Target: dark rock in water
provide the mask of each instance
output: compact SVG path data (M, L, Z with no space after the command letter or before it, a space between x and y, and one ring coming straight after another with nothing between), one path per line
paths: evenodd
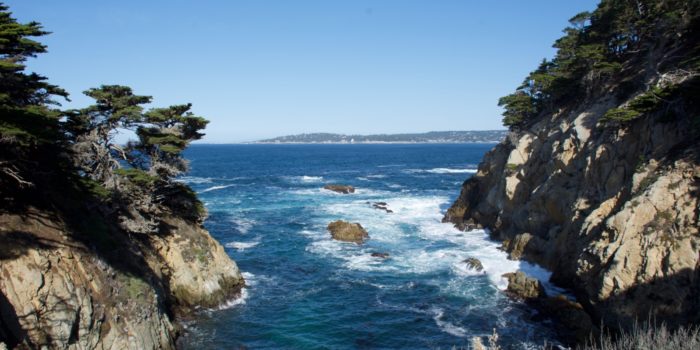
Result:
M597 330L593 323L591 318L587 312L583 309L582 305L561 295L554 297L548 297L540 281L526 275L523 272L519 271L515 273L508 273L503 275L509 282L506 292L511 297L524 301L542 313L537 318L549 318L553 319L560 337L565 343L576 344L580 344L588 341L591 334L596 335Z
M372 204L372 207L376 209L382 210L388 213L393 213L393 211L387 208L387 203L385 202L376 202Z
M348 194L353 193L355 192L355 188L353 186L347 185L332 184L328 184L323 187L324 189L333 191L339 193Z
M364 242L369 236L366 230L358 223L352 223L340 220L332 222L327 226L327 228L331 234L332 238L341 241L358 243L359 244Z
M546 296L543 286L539 280L528 276L520 270L514 273L506 273L501 276L508 278L508 285L506 293L518 299L522 299L527 300L540 298Z
M565 339L569 339L571 343L583 343L589 340L589 336L596 330L590 316L584 310L581 304L574 301L569 300L563 295L558 296L539 299L536 306L546 316L553 318L558 326L560 335Z
M389 258L390 254L388 253L378 252L374 252L370 254L372 255L370 256L375 257L385 259Z
M478 272L482 272L484 268L480 260L476 258L470 257L462 261L464 262L468 268L474 270Z

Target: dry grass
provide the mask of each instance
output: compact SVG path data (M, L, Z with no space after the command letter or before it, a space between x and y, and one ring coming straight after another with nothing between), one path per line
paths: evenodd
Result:
M586 350L692 350L700 349L700 327L696 326L671 331L663 323L658 326L648 323L642 325L635 325L630 331L614 336L606 334L601 337L595 345L589 344L579 349Z

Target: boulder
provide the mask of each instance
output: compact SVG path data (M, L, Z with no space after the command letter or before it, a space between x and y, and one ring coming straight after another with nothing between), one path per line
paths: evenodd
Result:
M373 257L385 259L389 258L390 254L389 253L379 252L374 252L370 254Z
M359 244L364 242L369 236L366 230L358 223L352 223L341 220L337 220L328 224L327 228L331 235L333 239L341 241L358 243Z
M508 279L508 285L506 293L515 298L527 300L535 299L546 296L544 288L539 280L528 276L520 270L516 272L503 274L502 276Z
M467 268L474 270L478 272L482 272L484 268L480 260L476 258L470 257L466 259L462 261L462 262L466 264Z
M323 187L324 189L332 191L339 193L346 194L354 193L355 192L355 188L353 186L347 185L332 184L328 184Z

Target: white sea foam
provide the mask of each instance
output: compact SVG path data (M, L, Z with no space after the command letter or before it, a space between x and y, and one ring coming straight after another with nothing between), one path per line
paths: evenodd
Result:
M218 190L223 189L234 186L234 184L229 184L231 185L219 185L210 187L199 192L202 193Z
M306 182L318 182L323 181L323 177L321 176L302 176L301 179L301 181Z
M231 222L235 225L237 230L241 233L245 234L257 223L254 219L236 217L231 219Z
M369 191L365 194L373 194L376 198L368 198L364 195L359 199L348 202L332 203L321 207L321 211L327 213L319 218L315 229L302 232L313 240L306 249L311 252L332 257L341 260L341 265L347 269L363 271L394 271L398 273L428 274L441 271L449 271L457 279L471 278L485 274L494 287L503 290L507 288L507 280L501 276L505 273L523 270L528 274L541 280L548 292L562 293L562 290L548 282L550 273L541 267L522 261L509 260L506 253L500 249L501 243L490 240L485 230L478 230L463 232L446 223L442 223L441 205L449 202L449 198L441 196L414 196L389 192ZM325 228L328 221L341 219L353 222L360 222L369 233L371 239L362 246L334 241L330 237ZM368 200L384 200L394 212L390 214L376 210L367 204ZM481 260L484 269L481 273L468 268L463 261L470 256ZM381 247L390 247L391 259L373 259L370 252L381 251ZM451 288L448 282L443 288ZM424 241L417 245L417 240Z
M436 174L454 174L471 173L475 173L479 170L475 169L455 168L434 168L432 169L407 169L403 171L404 173L413 174L427 173Z
M448 174L467 173L476 173L478 169L464 169L458 168L460 169L442 168L433 168L435 169L430 169L425 171L429 173L440 174Z
M249 272L245 271L241 272L241 274L244 279L247 286L253 286L257 284L257 276Z
M439 328L443 331L454 336L459 337L466 337L467 333L466 329L455 325L447 321L443 321L444 311L439 308L432 308L431 311L434 320Z
M240 295L236 298L227 301L216 308L218 310L222 310L229 309L236 306L246 304L246 300L249 298L248 288L243 287L245 288L241 288Z
M367 175L367 178L386 178L387 176L388 175L380 174L373 174L371 175Z
M188 176L183 176L176 179L174 181L192 184L194 184L211 183L212 182L211 178L198 177Z
M228 248L234 248L240 251L243 251L250 248L257 246L260 242L258 241L254 241L252 242L229 242L224 245Z
M285 179L293 183L316 183L324 181L324 180L323 176L314 176L305 175L301 176L288 176L282 177Z

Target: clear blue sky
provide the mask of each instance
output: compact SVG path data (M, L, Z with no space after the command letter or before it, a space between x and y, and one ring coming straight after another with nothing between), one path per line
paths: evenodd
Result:
M420 132L438 130L481 130L502 128L497 98L511 92L542 58L553 56L552 44L575 13L596 8L597 0L476 1L462 0L399 0L305 1L279 0L217 1L211 0L87 1L5 0L20 21L39 20L52 34L40 40L49 46L49 52L30 62L29 67L70 92L73 102L65 106L80 107L92 102L80 92L104 84L129 84L137 93L154 96L154 107L191 102L195 113L211 120L204 142L237 142L304 132L370 133Z

